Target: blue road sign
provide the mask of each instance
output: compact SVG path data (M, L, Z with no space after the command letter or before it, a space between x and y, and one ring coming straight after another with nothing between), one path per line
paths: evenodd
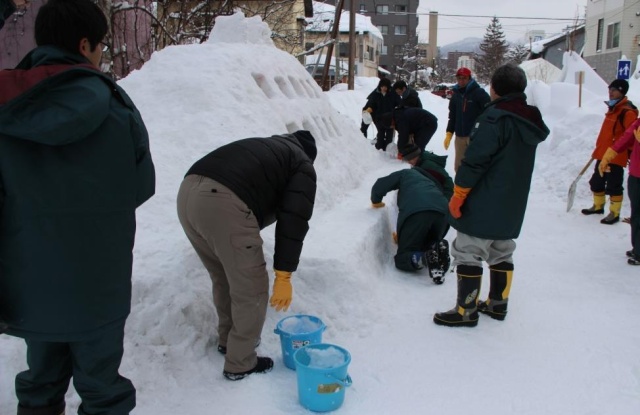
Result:
M630 78L631 70L631 61L629 60L618 60L617 63L618 63L617 68L617 79L622 79L627 80Z

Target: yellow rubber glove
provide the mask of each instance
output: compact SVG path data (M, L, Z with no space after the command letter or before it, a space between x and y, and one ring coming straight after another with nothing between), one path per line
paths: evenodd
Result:
M609 163L616 157L618 153L615 152L612 148L608 148L605 153L598 167L599 172L602 177L606 171L607 172L610 171L609 167Z
M284 271L275 270L275 279L273 285L273 292L270 301L270 305L278 311L282 310L286 312L292 300L292 287L290 279L292 273Z
M384 202L381 202L377 203L372 203L372 207L375 208L381 208L385 206L385 203Z
M444 146L445 150L448 150L453 134L453 132L446 132L444 143Z
M640 142L640 126L638 129L634 130L634 135L637 141Z

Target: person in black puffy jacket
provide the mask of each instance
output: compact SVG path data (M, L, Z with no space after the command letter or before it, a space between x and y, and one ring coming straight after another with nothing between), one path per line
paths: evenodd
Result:
M273 361L268 357L259 357L255 351L265 321L269 287L269 280L262 248L263 242L259 231L275 222L275 244L273 265L275 277L270 304L278 311L287 310L292 298L291 275L297 268L304 240L313 211L316 189L316 174L313 164L317 151L314 137L307 131L301 130L292 134L276 135L266 138L249 138L229 143L211 152L195 163L188 171L180 187L177 200L179 220L188 238L210 275L213 285L213 299L218 315L218 351L225 355L224 376L230 380L239 380L253 373L263 373L272 369Z

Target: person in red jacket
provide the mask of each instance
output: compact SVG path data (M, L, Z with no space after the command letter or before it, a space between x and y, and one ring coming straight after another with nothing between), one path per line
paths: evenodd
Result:
M609 170L603 176L599 173L601 161L605 153L633 122L638 116L638 110L626 96L629 86L628 82L617 78L609 86L609 101L605 102L609 109L606 115L596 142L596 146L591 157L597 161L593 174L589 182L594 201L592 207L581 210L584 215L603 214L607 195L609 195L610 205L610 213L599 222L605 224L613 224L618 222L623 198L623 187L624 169L628 161L628 155L625 151L619 154L609 162Z
M632 150L630 158L628 181L627 180L628 191L631 207L631 236L632 250L625 252L628 259L628 264L633 265L640 265L640 119L637 119L624 133L611 147L607 149L600 163L599 170L599 175L605 176L610 168L610 164L620 154L627 154L628 150Z

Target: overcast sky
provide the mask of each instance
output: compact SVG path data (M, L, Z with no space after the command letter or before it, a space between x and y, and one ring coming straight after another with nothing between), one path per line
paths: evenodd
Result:
M578 15L584 16L587 0L538 0L532 1L522 0L421 0L418 9L420 17L418 26L420 41L428 42L428 13L436 10L439 14L438 46L446 45L463 39L467 37L483 37L487 27L491 21L491 17L470 17L474 16L491 16L496 15L499 19L508 41L515 41L524 38L528 30L544 30L548 36L560 32L572 21L520 19L523 17L572 19ZM513 19L507 17L519 17L519 19Z

